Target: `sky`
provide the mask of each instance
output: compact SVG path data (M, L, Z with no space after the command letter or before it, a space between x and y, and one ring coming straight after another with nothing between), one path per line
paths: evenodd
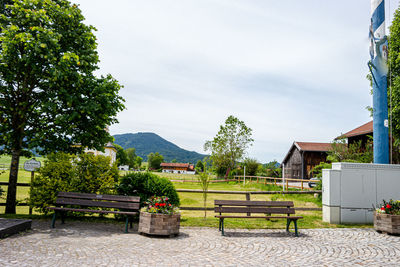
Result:
M370 21L370 0L305 0L301 1L289 0L146 0L71 0L79 4L87 24L97 27L98 50L100 59L99 74L110 74L124 86L119 93L125 98L126 110L118 114L119 123L110 127L111 134L153 132L187 150L204 153L203 146L207 140L212 140L228 116L232 115L243 121L252 129L254 142L246 156L264 163L274 160L281 162L294 141L311 142L331 142L334 138L371 120L365 106L372 106L369 82L365 77L368 73L369 47L368 33ZM386 25L388 27L395 11L399 6L399 0L386 0Z

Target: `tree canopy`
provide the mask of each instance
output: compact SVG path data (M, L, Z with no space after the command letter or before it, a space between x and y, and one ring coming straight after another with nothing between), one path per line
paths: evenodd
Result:
M220 126L220 130L219 131L212 141L206 141L204 148L205 151L211 151L211 159L214 167L221 174L223 170L227 171L231 170L235 168L237 162L242 159L245 154L246 150L252 143L254 141L251 137L252 133L252 129L246 126L244 122L235 117L231 115L225 120L225 124Z
M163 156L157 152L155 153L151 153L147 156L148 160L148 168L151 169L156 170L160 169L160 166L161 164L164 160Z
M118 112L124 109L123 98L118 95L121 85L110 75L97 77L93 74L98 68L99 56L98 58L96 38L93 33L96 28L83 24L84 18L78 6L65 0L15 0L6 2L0 15L0 132L2 136L0 140L1 153L12 154L12 159L7 199L6 213L15 213L16 186L19 158L24 151L39 147L42 155L54 151L81 152L85 147L103 150L106 143L113 140L105 127L117 122L116 116Z
M390 71L389 76L389 80L390 78L388 89L391 90L391 97L392 107L391 111L392 121L392 131L395 141L396 146L400 148L400 8L395 11L395 12L391 27L390 28L389 45L389 49L388 62ZM390 90L388 94L389 99L390 97Z

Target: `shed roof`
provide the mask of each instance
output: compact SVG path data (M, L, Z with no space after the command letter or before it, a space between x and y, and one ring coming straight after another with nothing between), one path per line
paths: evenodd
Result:
M282 163L285 163L294 148L296 148L300 151L319 152L326 152L330 150L332 146L331 143L327 143L307 142L299 142L295 141L290 148L284 159L283 159Z
M373 133L373 121L371 121L369 122L364 124L342 135L335 138L335 140L345 138L369 134Z

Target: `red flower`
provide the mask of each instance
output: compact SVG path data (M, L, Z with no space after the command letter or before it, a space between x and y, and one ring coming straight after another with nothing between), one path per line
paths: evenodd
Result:
M387 209L390 209L391 207L390 203L389 205L388 203L386 206Z
M159 206L159 203L155 203L155 206Z
M171 206L171 204L168 205Z

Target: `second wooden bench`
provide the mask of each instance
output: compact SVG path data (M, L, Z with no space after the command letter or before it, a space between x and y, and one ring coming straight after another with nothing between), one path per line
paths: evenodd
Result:
M268 219L286 219L286 231L289 231L289 227L291 222L293 221L295 229L295 235L298 236L297 224L297 220L303 218L302 216L293 216L295 213L294 205L292 201L253 201L231 200L215 200L215 212L220 214L214 217L219 218L219 230L224 236L224 219L229 218L234 218L255 219L259 218ZM254 216L253 213L258 214L264 214Z
M104 195L84 193L66 192L59 192L55 203L56 207L50 207L46 208L54 211L51 227L54 228L57 213L60 213L62 222L64 224L66 212L82 212L106 214L121 214L126 216L125 232L128 232L128 225L130 221L132 228L132 222L131 220L133 215L137 215L140 207L140 197L134 196L110 195ZM87 209L90 207L102 208L100 210L96 209ZM107 210L108 208L115 209L123 209L121 210Z

